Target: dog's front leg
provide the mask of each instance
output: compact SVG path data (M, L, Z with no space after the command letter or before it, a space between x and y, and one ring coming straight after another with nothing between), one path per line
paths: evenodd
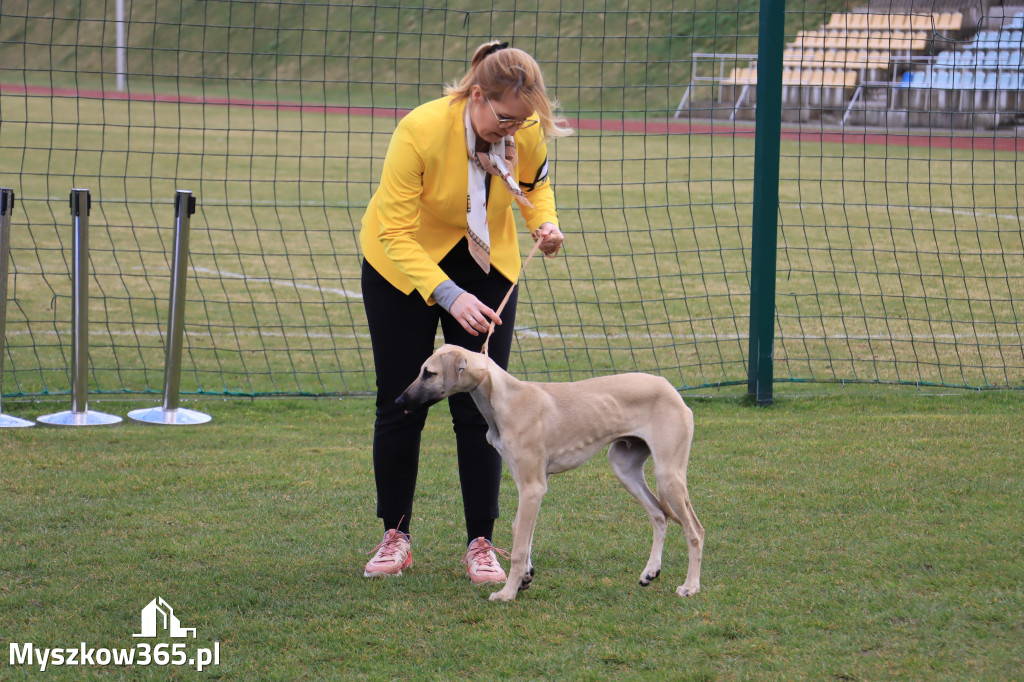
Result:
M534 571L532 563L532 551L527 560L526 573L520 585L520 591L525 590L529 588L531 584L534 575ZM512 524L512 536L514 540L519 520L518 509ZM531 549L532 547L532 536L530 541Z
M541 482L527 485L519 485L519 503L514 523L513 544L510 569L503 589L490 595L490 600L510 601L515 598L520 586L529 574L531 561L532 539L539 513L541 502L546 491L546 484L542 478Z

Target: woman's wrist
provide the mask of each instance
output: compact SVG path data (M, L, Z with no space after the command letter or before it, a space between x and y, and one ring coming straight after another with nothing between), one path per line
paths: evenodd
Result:
M432 296L437 303L446 311L450 313L451 307L455 301L465 290L460 287L451 280L445 280L433 291Z

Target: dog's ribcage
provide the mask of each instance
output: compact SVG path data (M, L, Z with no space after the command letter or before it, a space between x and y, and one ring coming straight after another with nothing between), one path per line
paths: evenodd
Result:
M661 428L672 428L672 422L677 422L685 409L682 399L665 379L650 375L638 375L644 378L624 391L614 377L597 377L572 384L519 382L517 390L524 394L513 398L518 409L496 411L503 414L516 414L516 419L505 419L510 423L495 423L495 409L482 409L490 426L487 438L507 462L517 454L508 448L538 448L547 464L547 474L559 473L577 467L612 442L625 438L638 438L648 442L647 429L660 422ZM580 431L564 425L588 424L587 438L572 437ZM547 435L542 439L531 437L531 431ZM580 387L587 389L581 393L587 398L580 400Z

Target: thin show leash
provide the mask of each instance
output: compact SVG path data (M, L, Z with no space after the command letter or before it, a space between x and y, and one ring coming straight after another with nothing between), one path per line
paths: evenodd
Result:
M525 270L527 266L538 250L542 240L538 238L535 241L534 245L522 267L520 273L520 277ZM496 315L500 316L510 297L517 283L513 282L504 297L496 311ZM488 332L480 352L486 356L488 353L488 347L491 336L495 328L495 323L491 321L488 327Z

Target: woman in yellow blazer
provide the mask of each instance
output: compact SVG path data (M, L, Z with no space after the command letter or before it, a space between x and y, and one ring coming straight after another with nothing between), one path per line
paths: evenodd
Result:
M508 367L517 297L514 291L500 317L494 311L518 277L521 261L511 204L517 204L529 230L547 256L557 255L564 238L559 229L553 190L548 180L547 137L571 134L554 115L538 65L529 54L494 41L476 50L469 72L458 83L446 88L445 97L419 106L398 123L386 155L380 183L364 214L360 238L363 255L362 290L375 361L377 393L373 454L378 516L384 521L385 535L363 573L368 577L398 575L412 563L410 525L418 464L420 438L427 414L426 408L406 415L394 400L416 377L423 361L432 353L438 323L446 341L479 352L491 321L496 325L487 351L502 368ZM476 584L503 582L506 577L493 552L492 539L501 473L501 458L485 440L487 426L467 393L450 398L469 547L463 558L469 578Z

